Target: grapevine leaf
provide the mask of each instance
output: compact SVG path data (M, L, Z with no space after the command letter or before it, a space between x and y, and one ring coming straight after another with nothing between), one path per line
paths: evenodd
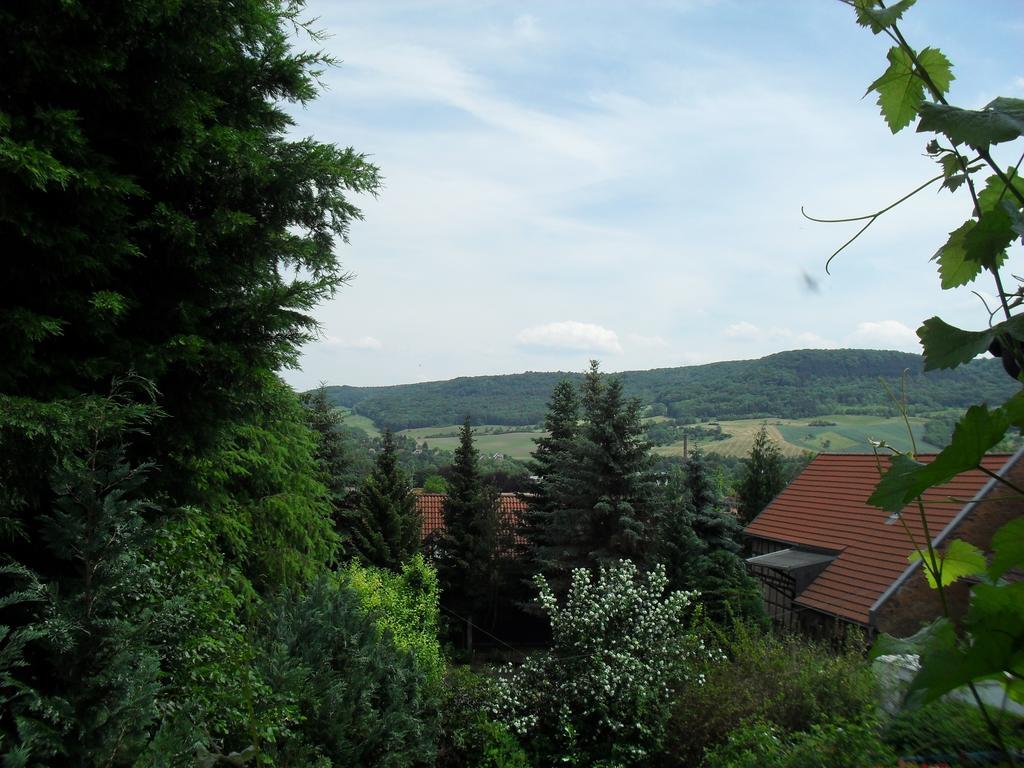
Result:
M907 126L916 116L924 98L924 83L914 71L911 57L900 46L893 46L887 54L890 65L884 73L870 85L867 92L878 91L878 102L883 116L891 131L895 134Z
M1024 389L1009 399L1002 407L990 410L987 405L972 405L956 425L950 444L926 465L903 456L893 457L889 468L868 500L869 504L890 512L897 512L929 488L942 485L961 473L978 467L984 455L1002 439L1009 427L1024 425Z
M898 21L906 10L915 4L916 0L902 0L887 8L879 7L875 0L856 0L856 18L859 25L870 28L874 34L878 34Z
M916 331L923 347L924 359L924 367L925 371L946 368L954 368L973 359L987 350L995 335L991 329L984 331L966 331L950 325L937 317L931 317Z
M978 204L982 213L995 209L1000 201L1013 198L1008 191L1004 191L1006 186L1002 180L996 175L992 175L986 181L985 187L978 193ZM1011 168L1005 174L1010 181L1011 186L1019 192L1024 195L1024 179L1017 174L1015 169Z
M973 679L998 679L1005 684L1007 670L1021 668L1024 643L1024 582L997 585L979 584L972 589L970 606L964 625L969 629L972 641L965 651L965 667ZM1013 696L1015 691L1011 688L1009 692Z
M986 562L984 554L974 545L962 540L958 539L951 542L944 553L940 554L936 553L936 559L941 577L941 585L945 587L964 577L976 575L984 573L986 569ZM912 563L918 561L926 562L926 553L922 550L914 550L907 559ZM930 586L934 589L938 588L935 577L930 568L924 568L925 574Z
M938 49L927 47L917 55L917 60L920 67L927 75L932 84L944 95L948 92L950 84L956 78L952 73L952 65L948 58Z
M1024 517L1013 520L1000 528L994 535L992 541L993 558L989 570L989 575L996 580L1013 567L1024 568Z
M977 149L985 149L991 144L1014 140L1024 133L1024 100L999 98L992 101L981 110L968 110L947 105L928 102L919 104L920 119L917 132L936 132L944 134L955 144L965 143Z
M913 483L918 473L925 465L904 454L897 454L890 459L889 467L869 498L867 503L887 511L898 512L908 503L908 488L914 487Z
M979 262L966 259L965 236L977 223L973 220L969 220L957 229L950 233L949 239L936 253L932 260L938 261L942 288L946 290L970 283L981 273L982 267Z
M974 262L992 271L998 268L1006 258L1006 249L1015 238L1010 216L1004 208L997 206L991 210L983 213L979 221L964 236L963 243L965 248L964 259Z

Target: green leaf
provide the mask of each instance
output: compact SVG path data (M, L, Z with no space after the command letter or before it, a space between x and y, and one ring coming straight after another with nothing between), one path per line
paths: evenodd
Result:
M1024 341L1024 315L1017 315L984 331L966 331L950 325L937 317L929 318L916 332L922 344L925 361L924 367L926 371L945 368L954 368L961 364L966 363L987 350L994 338L1005 336Z
M982 213L995 209L1000 201L1005 200L1019 201L1007 191L1004 192L1006 185L998 176L993 174L986 181L985 187L978 193L978 204ZM1024 180L1016 173L1015 169L1011 168L1005 174L1010 181L1010 185L1024 196Z
M898 512L908 503L908 488L912 486L917 474L925 465L904 454L897 454L890 459L889 468L883 475L869 499L867 503L887 511Z
M916 0L901 0L887 8L879 7L876 0L857 0L855 7L857 23L862 26L870 28L874 34L878 34L898 21L906 10L913 6Z
M931 102L919 104L920 119L917 132L935 132L944 134L955 144L965 143L977 149L985 149L991 144L1014 140L1024 133L1024 100L998 98L981 110L969 110Z
M924 98L924 84L914 71L911 57L900 46L893 46L887 54L890 65L886 71L868 87L868 92L877 91L879 95L878 102L882 114L892 133L896 133L906 127L916 116Z
M998 579L1010 569L1016 567L1020 568L1024 567L1024 516L1011 521L999 529L994 535L992 541L993 556L989 569L989 575L994 579Z
M986 351L994 336L991 330L981 331L966 331L950 325L937 317L931 317L916 332L922 344L925 361L924 367L925 371L946 368L954 368L973 359Z
M917 56L919 66L927 75L932 84L944 95L948 92L950 84L956 78L952 73L952 65L948 58L938 49L928 47L922 50Z
M1010 216L1002 206L997 206L991 210L984 212L976 224L965 235L963 243L965 249L964 259L974 262L991 271L996 269L1007 259L1006 249L1015 238Z
M977 261L966 259L965 235L974 228L976 221L969 220L951 233L949 239L936 253L933 259L938 261L942 288L947 290L967 284L973 281L982 272L982 265Z
M921 655L927 647L933 644L936 638L945 635L952 627L947 619L942 618L934 621L907 638L899 638L883 633L879 634L869 653L869 659L873 660L885 655Z
M961 578L985 573L986 567L985 555L974 544L958 539L951 542L944 553L936 553L936 560L941 578L941 584L944 588ZM938 585L932 572L926 550L914 550L907 559L912 563L920 560L925 566L924 571L931 588L937 589Z
M929 488L942 485L961 473L978 467L984 455L1000 441L1009 427L1024 425L1024 390L1018 392L1001 407L991 410L985 405L971 406L955 427L950 445L941 451L931 463L923 464L903 456L894 457L887 472L883 476L867 503L890 512L897 512Z

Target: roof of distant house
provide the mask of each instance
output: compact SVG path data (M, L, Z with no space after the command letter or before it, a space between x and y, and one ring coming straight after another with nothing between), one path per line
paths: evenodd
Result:
M821 454L744 529L749 536L838 554L822 573L794 600L796 604L868 625L872 608L908 568L908 557L913 549L900 519L866 503L880 477L875 454ZM931 537L945 540L963 509L984 490L992 479L979 469L963 473L944 486L927 491L923 497ZM916 503L905 507L901 516L917 542L924 544L925 537ZM1009 454L989 454L981 465L990 472L998 472L1008 464ZM917 460L929 463L935 455L918 455ZM882 468L886 470L889 458L881 457Z
M422 539L426 540L431 534L444 528L444 505L447 494L432 492L416 492L416 505L422 519ZM499 499L499 510L503 521L514 528L518 523L521 515L528 507L527 502L517 493L501 493ZM516 543L523 543L518 534L515 538Z

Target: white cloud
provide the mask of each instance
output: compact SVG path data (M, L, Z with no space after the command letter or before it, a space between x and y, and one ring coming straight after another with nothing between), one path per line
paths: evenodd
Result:
M806 331L796 332L788 328L775 326L763 328L747 321L741 321L725 327L724 335L728 338L761 343L768 342L785 342L795 347L808 347L812 348L831 347L836 345L815 333Z
M853 346L865 346L904 350L916 352L920 351L920 344L916 333L906 325L896 320L882 320L880 321L866 321L858 324L855 331L847 337L847 342Z
M517 342L522 346L553 350L616 353L622 353L622 348L616 333L599 325L574 321L550 323L525 329L517 335Z
M670 346L669 342L662 337L657 335L649 336L632 333L626 336L629 345L649 349L662 349Z
M379 350L383 348L382 342L378 339L372 336L366 335L355 338L343 338L330 335L327 335L324 342L328 345L346 349L369 350Z

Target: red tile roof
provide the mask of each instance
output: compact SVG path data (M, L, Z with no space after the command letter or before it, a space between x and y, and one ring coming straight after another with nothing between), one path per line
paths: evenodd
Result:
M908 556L913 549L903 525L883 511L866 503L880 477L874 454L819 454L808 466L745 530L748 535L790 544L836 551L839 555L796 599L794 603L868 625L872 606L908 567ZM934 540L972 498L987 484L989 477L978 469L960 475L946 485L925 493L924 500L929 529ZM912 504L903 510L903 518L918 543L923 544L925 540L917 506ZM1008 462L1008 454L994 454L984 457L983 466L990 471L998 471ZM933 455L917 455L918 460L926 462L934 459ZM889 459L882 458L882 465L885 469Z
M444 505L446 494L442 493L421 492L416 494L416 503L422 519L422 537L424 541L434 532L444 528ZM529 507L522 497L514 493L501 493L499 500L499 511L503 522L514 528L518 524L520 515ZM523 543L521 537L515 536L516 543Z

